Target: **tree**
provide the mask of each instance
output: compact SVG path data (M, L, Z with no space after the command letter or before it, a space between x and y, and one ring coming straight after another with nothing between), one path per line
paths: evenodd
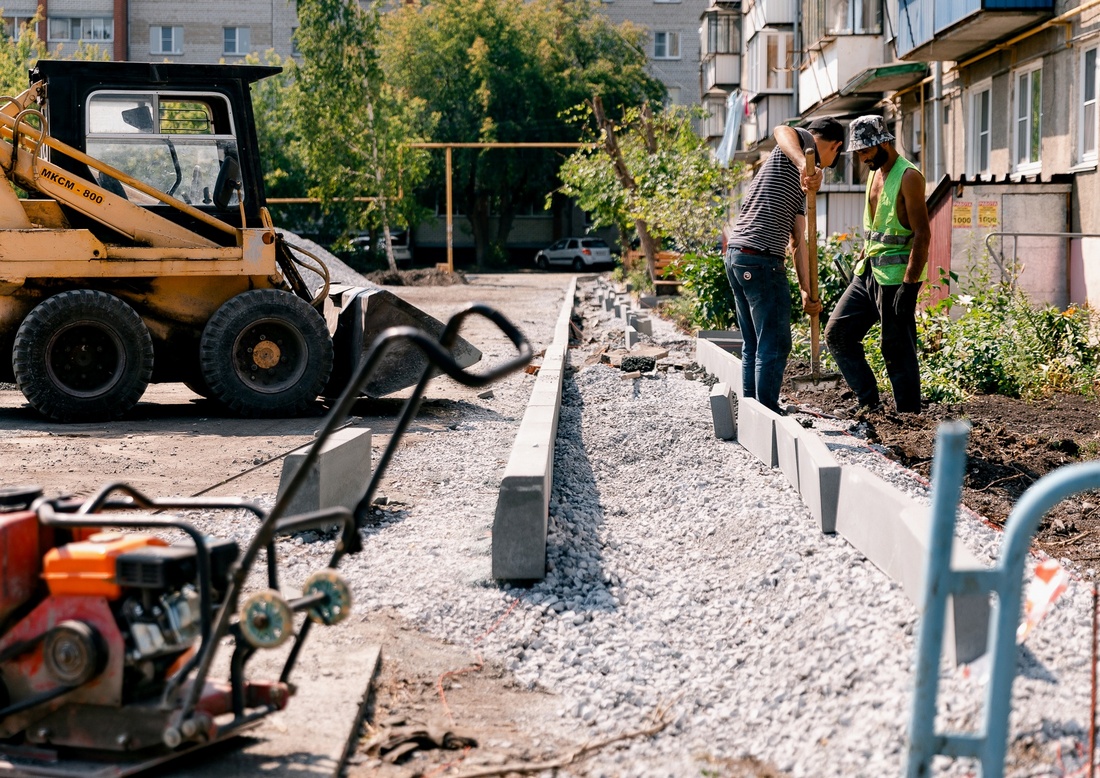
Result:
M530 4L514 0L414 0L383 19L382 64L388 81L423 99L432 113L440 118L432 140L447 143L576 142L580 132L560 114L587 94L598 93L614 106L664 95L662 86L645 73L646 58L640 47L642 31L630 26L614 27L589 0L536 0ZM457 206L468 218L478 265L501 260L517 208L543 202L547 192L556 188L560 155L546 149L456 149L453 162ZM438 191L441 182L438 172L433 180ZM497 215L495 231L491 229L493 213Z
M625 240L632 226L638 233L652 273L654 242L669 240L684 252L705 252L715 244L728 214L728 194L744 174L740 164L725 169L716 161L705 141L692 129L693 120L699 118L698 111L678 107L653 115L647 106L626 111L619 123L608 119L597 96L577 114L584 120L592 146L574 153L561 168L562 192L575 199L580 207L589 212L596 226L616 226Z
M424 138L432 128L432 118L425 111L422 101L411 98L386 83L378 58L380 15L377 1L366 3L364 7L354 0L302 0L298 5L299 27L295 36L304 62L294 70L293 112L298 140L292 147L300 154L312 182L309 193L321 199L324 212L337 211L351 230L382 227L389 265L396 270L390 239L391 226L407 226L416 203L405 195L426 173L426 154L402 149L403 143ZM354 198L370 198L364 203Z
M40 9L38 14L20 25L17 41L0 32L0 94L15 96L21 93L29 87L28 73L38 59L48 57L51 53L46 43L37 36L37 25L43 20ZM68 59L87 61L105 61L109 59L109 53L98 46L81 41ZM62 58L60 44L52 54L56 58Z

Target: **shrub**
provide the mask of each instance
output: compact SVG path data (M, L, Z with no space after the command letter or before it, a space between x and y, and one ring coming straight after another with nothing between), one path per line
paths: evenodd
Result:
M736 326L736 316L734 296L727 277L723 257L717 253L688 253L675 260L666 274L670 272L680 280L682 301L678 305L681 315L686 319L690 329L729 329Z

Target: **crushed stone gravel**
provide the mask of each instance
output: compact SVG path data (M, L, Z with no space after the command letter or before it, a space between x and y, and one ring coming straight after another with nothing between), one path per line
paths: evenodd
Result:
M595 305L595 280L579 284L584 337L571 349L556 446L545 580L525 587L498 584L490 576L491 531L498 487L534 377L522 375L502 385L483 406L467 408L455 429L423 435L395 457L385 480L389 489L420 482L432 496L382 515L378 523L363 530L365 551L343 563L360 614L391 607L427 633L474 649L512 673L519 684L558 695L561 717L585 723L594 738L643 728L663 711L671 722L661 733L598 752L565 776L666 776L733 774L733 761L748 759L790 776L882 776L903 774L912 691L918 613L901 590L840 536L822 536L799 497L779 471L766 467L736 443L714 438L709 409L709 376L693 381L694 341L655 316L652 335L641 340L669 349L669 357L637 379L623 381L620 371L589 357L604 347L622 347L622 325ZM1067 775L1080 770L1088 734L1092 589L1076 577L1020 651L1013 699L1007 776ZM928 502L928 485L858 437L853 424L807 416L842 463L863 464L920 501ZM939 727L969 730L979 725L984 688L981 661L969 669L942 668ZM974 516L960 513L957 534L981 560L993 563L1002 536ZM300 581L324 562L329 546L301 536L290 541L288 581ZM548 345L555 317L553 312L522 324L537 350ZM936 775L976 775L977 765L940 759Z

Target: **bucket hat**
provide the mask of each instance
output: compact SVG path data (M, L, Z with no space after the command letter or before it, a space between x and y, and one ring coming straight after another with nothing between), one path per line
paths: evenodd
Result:
M851 122L849 129L850 133L850 142L847 149L853 152L876 146L880 144L895 141L895 136L889 132L882 117L877 115L867 115L858 118Z

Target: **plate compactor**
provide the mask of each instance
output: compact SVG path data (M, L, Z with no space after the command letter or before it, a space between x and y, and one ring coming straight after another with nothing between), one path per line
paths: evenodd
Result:
M122 483L107 485L89 499L47 498L35 487L0 489L0 775L117 776L136 774L242 732L287 705L295 690L289 678L312 624L335 625L349 615L351 591L336 569L343 556L361 549L358 527L366 517L379 480L416 411L428 380L440 370L467 386L483 386L529 362L532 347L512 324L493 309L474 304L450 319L438 341L414 327L392 327L378 336L329 414L309 452L270 512L244 500L211 498L151 499ZM331 433L345 424L359 392L391 348L419 350L427 363L354 510L338 507L284 517ZM296 597L283 594L277 537L310 529L324 532L338 527L328 565L307 578ZM465 371L451 352L461 321L472 313L488 317L516 346L517 356L480 374ZM260 525L248 545L206 536L189 522L165 512L198 511L250 512ZM280 676L272 681L250 678L246 663L258 651L290 643ZM215 659L223 651L229 651L228 678L214 679ZM261 585L248 577L258 562L267 568Z

